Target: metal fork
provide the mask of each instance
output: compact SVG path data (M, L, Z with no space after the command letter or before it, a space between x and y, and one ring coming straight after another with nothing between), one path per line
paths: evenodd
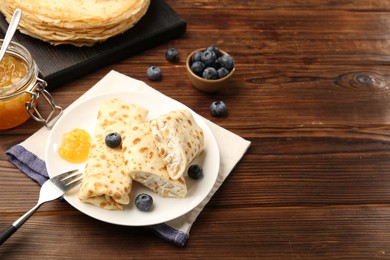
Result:
M73 170L61 174L50 179L43 184L40 190L39 198L37 204L30 210L17 220L5 230L0 234L0 246L14 233L38 210L41 205L45 203L59 198L71 189L79 185L82 179L82 173L78 173L77 174L78 170Z

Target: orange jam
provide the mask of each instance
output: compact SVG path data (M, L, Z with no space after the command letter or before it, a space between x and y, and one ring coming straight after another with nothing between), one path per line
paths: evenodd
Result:
M58 151L59 156L65 160L72 163L79 163L83 162L88 159L88 154L91 143L91 136L86 131L81 129L75 128L69 132L65 133L63 137L61 145Z
M18 82L26 76L28 68L26 62L21 59L15 57L10 55L6 54L0 64L0 95L7 95L18 90L24 86L22 85L18 85ZM21 94L8 98L0 100L0 129L6 129L14 127L19 125L27 120L30 116L27 111L25 105L31 98L29 94L25 93L21 93ZM16 84L13 87L12 84Z
M28 70L26 63L20 59L10 55L5 55L0 64L0 88L5 87L18 82L19 81L27 74L27 68Z

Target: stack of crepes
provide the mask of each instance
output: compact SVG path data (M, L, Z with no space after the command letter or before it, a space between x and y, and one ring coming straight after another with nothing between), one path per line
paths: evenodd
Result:
M21 9L23 14L19 26L21 32L54 45L65 44L71 44L77 46L91 46L98 42L106 41L109 38L124 32L135 25L145 14L150 4L150 0L2 0L0 6L0 10L9 22L15 9L17 8Z
M78 194L80 200L107 209L123 209L130 201L130 196L133 179L163 197L182 198L188 193L184 173L190 162L204 150L204 136L203 131L197 124L190 111L183 109L175 110L146 122L148 110L138 105L117 99L103 101L99 110L95 132L93 137L85 170L85 176ZM121 135L122 143L119 148L109 148L104 141L106 135L113 132L117 132Z

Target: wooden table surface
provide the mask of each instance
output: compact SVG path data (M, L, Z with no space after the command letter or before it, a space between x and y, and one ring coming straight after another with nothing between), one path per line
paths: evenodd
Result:
M155 258L186 259L238 258L245 259L261 258L268 259L379 259L390 258L390 23L390 2L386 0L335 1L323 0L302 1L294 0L266 1L228 0L220 1L166 0L170 5L188 23L186 35L85 76L51 91L58 104L65 108L92 86L111 70L116 70L124 74L144 81L154 88L190 107L201 115L252 142L251 147L200 215L192 228L187 245L182 249L163 240L143 227L127 227L112 225L95 220L79 212L64 201L56 201L46 204L0 248L0 259L120 259ZM40 124L31 120L17 128L0 133L0 229L5 228L35 204L39 194L39 185L24 175L8 161L4 151L24 140L40 128ZM215 94L206 94L192 88L185 74L185 57L194 49L214 44L234 55L237 67L233 82L224 90ZM213 100L222 100L228 105L229 115L223 119L210 116L209 106ZM154 83L146 78L146 68L151 65L161 66L164 78ZM176 47L182 56L177 64L168 63L163 56L168 47Z

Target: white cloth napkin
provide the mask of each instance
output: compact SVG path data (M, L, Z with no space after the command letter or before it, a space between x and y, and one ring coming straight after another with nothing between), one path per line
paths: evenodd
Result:
M189 238L189 233L192 226L198 216L216 191L221 185L233 168L245 153L250 145L250 142L204 118L215 137L218 145L221 159L219 175L215 184L208 196L195 208L186 214L178 218L162 224L155 225L148 227L163 238L179 246L184 246ZM47 172L44 160L44 155L46 143L49 134L49 130L44 127L23 142L10 148L7 152L10 160L24 173L42 185L48 178ZM164 95L141 81L137 80L112 70L108 74L73 103L69 107L73 106L85 99L96 95L114 91L121 91L125 90L134 91L141 91L157 93Z

